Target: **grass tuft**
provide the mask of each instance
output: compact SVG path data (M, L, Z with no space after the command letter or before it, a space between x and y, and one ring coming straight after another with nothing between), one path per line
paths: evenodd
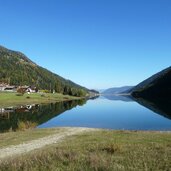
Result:
M108 144L110 145L106 145L106 146L101 148L100 150L104 151L108 153L113 154L119 152L121 152L121 146L117 144Z

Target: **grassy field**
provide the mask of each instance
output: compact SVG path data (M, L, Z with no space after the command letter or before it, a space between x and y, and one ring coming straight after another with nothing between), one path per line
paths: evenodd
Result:
M0 170L5 171L10 171L17 170L15 171L25 170L38 171L36 170L47 171L87 171L91 170L100 171L142 171L146 170L155 171L171 171L171 132L156 132L116 131L100 130L80 134L66 138L62 143L58 144L54 144L42 149L34 151L30 153L11 159L3 161L0 165ZM18 137L18 141L15 144L21 141L28 141L28 131L25 132L17 133L11 133L3 134L4 137L0 136L1 139L0 146L3 147L6 140L5 137L10 135ZM63 131L56 129L43 129L41 130L33 130L33 133L29 134L31 139L33 134L34 139L38 134L38 137L49 135L50 133L54 134L55 131ZM21 136L24 138L19 138Z
M8 93L0 92L0 107L7 107L12 105L12 106L16 105L33 104L43 103L54 102L70 100L78 99L80 98L76 97L65 95L54 93L56 94L48 93L42 95L38 93L33 93L29 95L27 94L22 95L24 96L17 96L16 93Z

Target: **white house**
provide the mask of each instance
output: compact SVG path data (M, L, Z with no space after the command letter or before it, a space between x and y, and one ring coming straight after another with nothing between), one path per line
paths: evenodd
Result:
M17 88L16 86L11 86L7 84L3 84L5 83L1 84L0 85L0 91L6 91L11 92L15 92Z

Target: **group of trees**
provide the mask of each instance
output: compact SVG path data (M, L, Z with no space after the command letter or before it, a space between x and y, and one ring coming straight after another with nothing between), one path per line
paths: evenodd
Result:
M74 96L83 97L81 96L86 96L87 92L83 89L79 89L73 88L66 86L65 85L63 93L64 95L68 94Z

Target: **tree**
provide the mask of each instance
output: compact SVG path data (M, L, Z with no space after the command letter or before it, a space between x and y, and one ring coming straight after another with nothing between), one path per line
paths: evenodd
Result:
M26 89L22 88L18 88L17 90L17 94L18 93L22 95L24 95L24 94L26 91Z
M86 92L82 89L79 89L77 93L77 96L82 97L86 96Z

